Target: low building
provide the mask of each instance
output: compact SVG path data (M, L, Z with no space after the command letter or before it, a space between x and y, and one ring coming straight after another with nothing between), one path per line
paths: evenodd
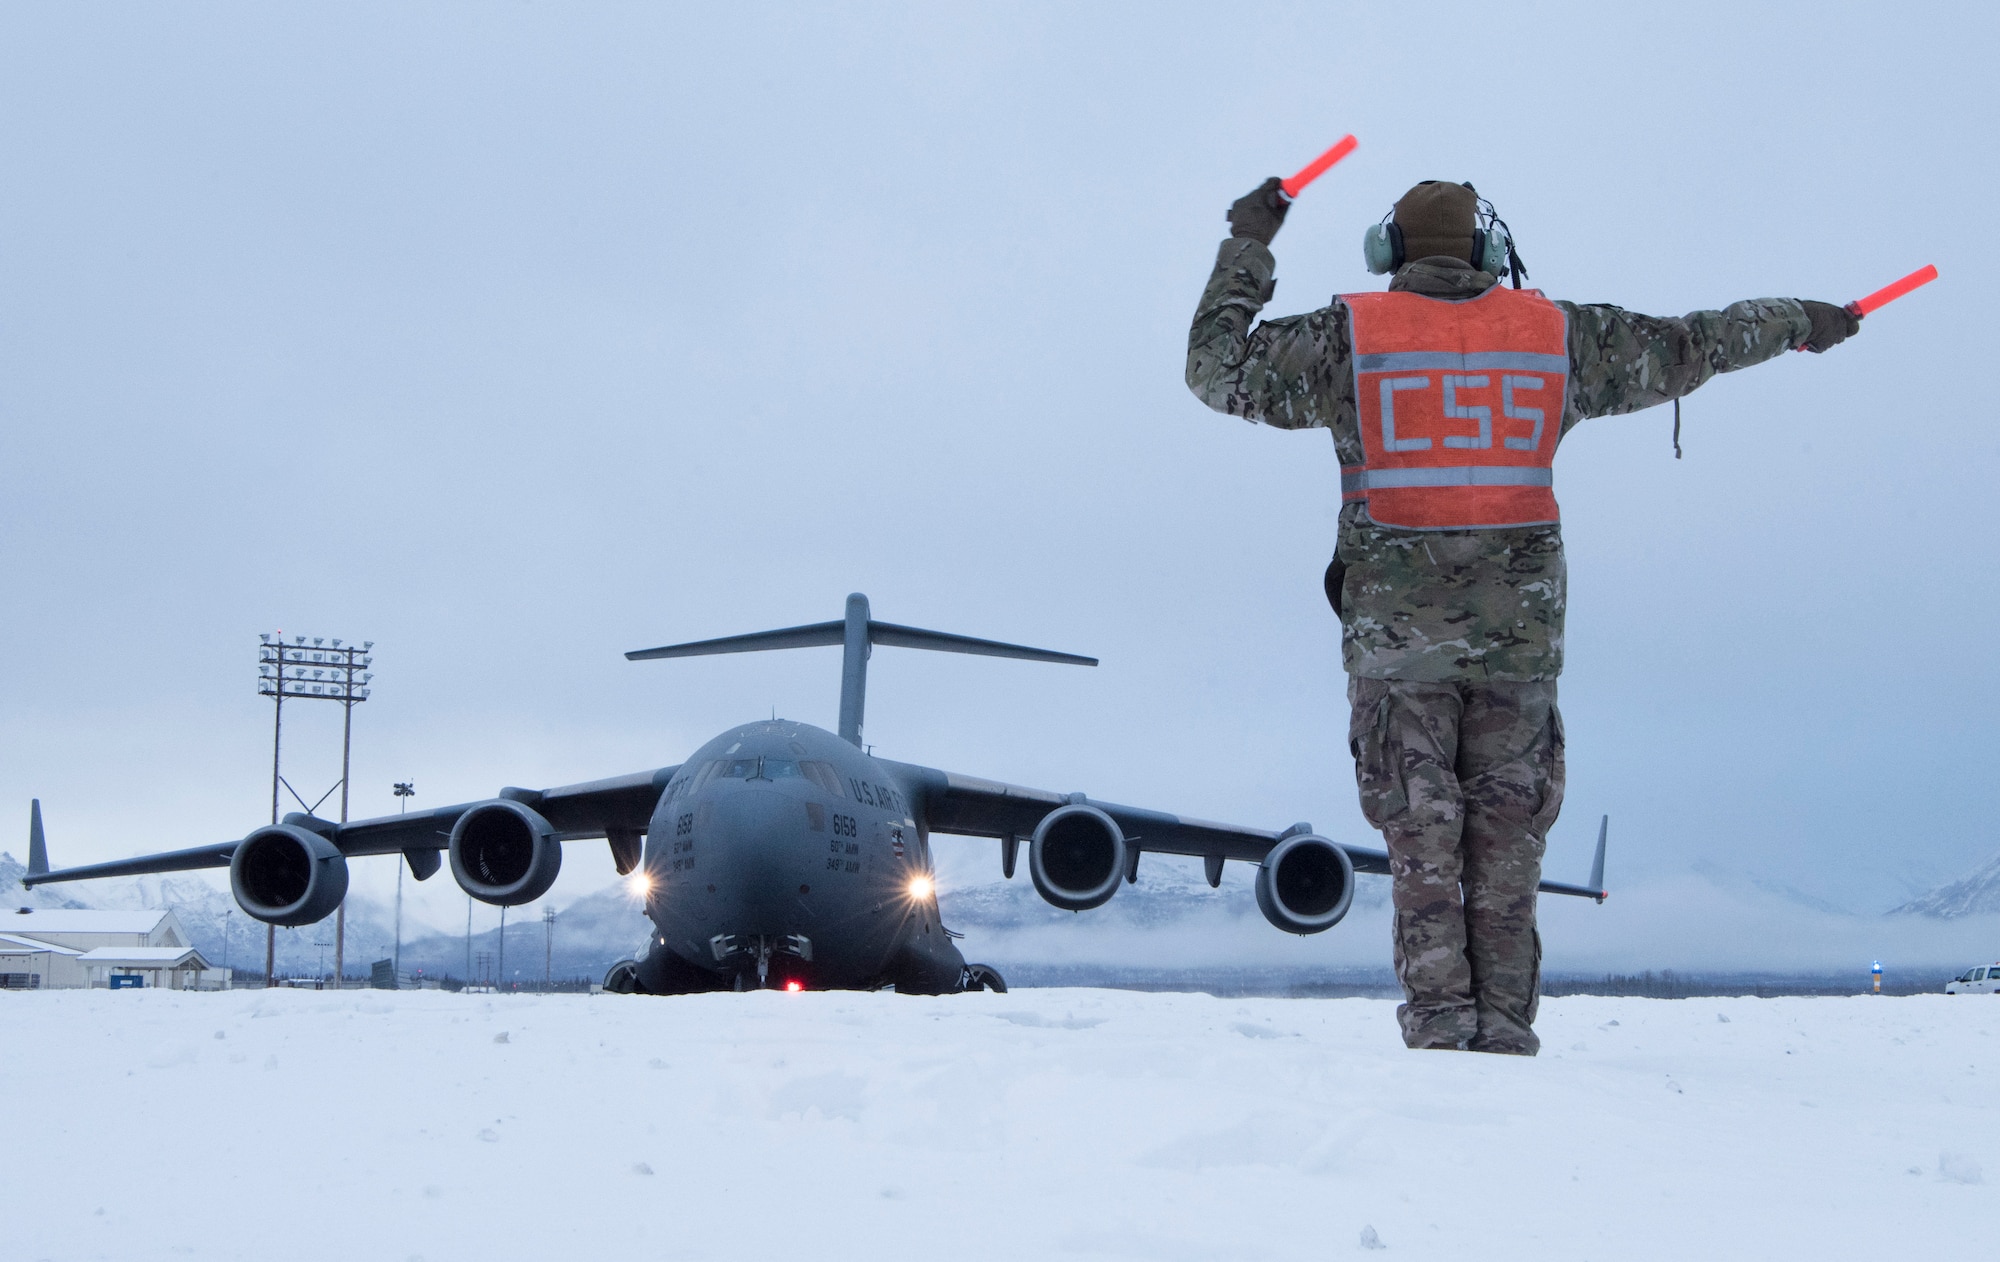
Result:
M111 986L113 977L140 979L117 983L174 988L210 988L224 981L192 945L177 916L170 910L100 910L24 908L12 915L0 914L0 986L15 989L57 989Z
M201 990L203 977L211 971L204 957L193 947L100 947L78 956L74 962L85 968L89 986L96 988L136 987Z
M78 986L87 984L87 973L74 963L75 957L82 955L82 951L19 935L0 933L0 989L39 989L63 985Z

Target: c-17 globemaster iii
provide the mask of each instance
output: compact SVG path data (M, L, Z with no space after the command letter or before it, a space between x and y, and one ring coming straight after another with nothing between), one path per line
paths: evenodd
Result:
M849 596L843 620L627 653L634 660L830 645L844 647L839 732L779 719L742 724L715 737L681 763L631 775L540 790L505 788L486 800L342 824L298 812L231 842L51 872L37 829L25 884L228 867L235 898L247 914L266 923L297 927L329 916L346 896L349 858L400 853L419 881L434 874L447 856L455 879L472 898L504 907L542 898L558 876L564 841L605 838L617 870L640 888L653 930L645 953L611 966L606 989L657 994L756 988L877 988L927 994L1006 988L992 967L967 963L938 914L930 842L934 833L999 839L1004 874L1011 879L1023 841L1035 889L1055 907L1078 911L1099 907L1136 876L1143 852L1200 856L1213 887L1230 859L1257 864L1255 899L1269 922L1288 933L1313 934L1338 924L1351 904L1356 872L1387 874L1387 854L1328 840L1301 823L1276 832L1198 820L876 758L861 747L866 670L872 645L886 645L1094 666L1096 659L874 621L864 595ZM1545 892L1602 898L1603 832L1589 887L1542 882Z

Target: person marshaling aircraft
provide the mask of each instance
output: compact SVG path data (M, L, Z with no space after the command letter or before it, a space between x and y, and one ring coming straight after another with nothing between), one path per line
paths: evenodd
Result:
M1412 187L1363 239L1369 271L1390 276L1386 292L1346 294L1308 314L1257 322L1274 289L1273 241L1291 201L1275 176L1239 200L1190 330L1185 381L1210 409L1277 427L1330 429L1341 465L1338 542L1324 585L1340 621L1351 708L1350 741L1363 812L1385 838L1393 885L1395 966L1406 1000L1397 1012L1407 1046L1534 1055L1540 956L1534 909L1546 834L1563 803L1565 739L1556 701L1562 661L1566 574L1551 464L1558 443L1579 421L1676 400L1712 378L1800 348L1821 353L1859 331L1859 314L1836 304L1770 297L1668 319L1554 300L1519 285L1526 272L1507 225L1471 185L1429 180Z

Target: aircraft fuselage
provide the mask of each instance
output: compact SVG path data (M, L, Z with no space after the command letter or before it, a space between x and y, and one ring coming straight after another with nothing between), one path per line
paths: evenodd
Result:
M795 721L744 724L713 738L684 763L665 789L651 819L639 877L654 938L636 973L641 987L654 994L797 983L815 989L895 984L899 990L935 993L958 989L965 962L938 919L928 839L906 789L882 763L830 732Z

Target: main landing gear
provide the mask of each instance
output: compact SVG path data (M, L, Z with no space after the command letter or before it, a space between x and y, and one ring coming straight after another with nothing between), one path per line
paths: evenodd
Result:
M989 991L996 993L1006 993L1008 988L1001 974L994 968L985 964L967 963L962 976L961 989L966 992Z

